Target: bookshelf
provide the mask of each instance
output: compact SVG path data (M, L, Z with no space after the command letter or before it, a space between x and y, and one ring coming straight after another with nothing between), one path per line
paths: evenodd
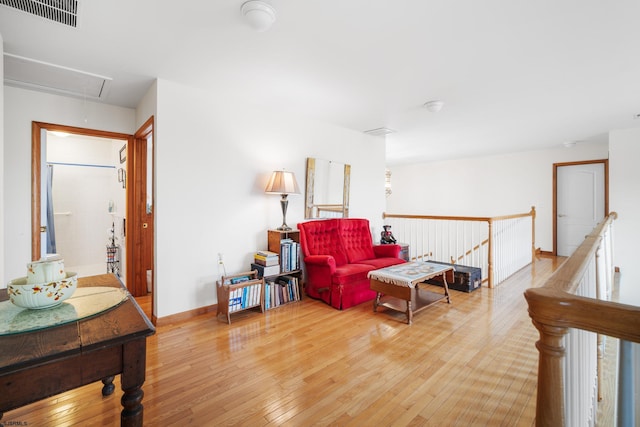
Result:
M300 301L302 297L301 292L301 288L299 282L299 277L295 275L281 275L265 278L265 309L269 310L291 302Z
M225 315L228 324L232 324L230 314L256 307L260 307L260 311L264 312L264 304L265 300L264 296L265 282L264 278L258 278L258 272L254 270L229 276L224 276L216 283L218 304L217 305L217 317L221 314Z
M267 230L267 243L268 251L279 254L280 270L278 274L270 275L265 276L265 289L266 309L270 309L286 303L298 301L302 299L302 289L301 285L302 277L302 271L300 265L301 254L300 253L300 230ZM270 295L266 294L267 289Z

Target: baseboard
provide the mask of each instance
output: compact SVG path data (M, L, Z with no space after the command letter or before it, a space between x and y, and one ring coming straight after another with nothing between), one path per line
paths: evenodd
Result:
M546 257L550 257L554 256L552 251L542 251L539 247L536 251L536 255L539 256Z
M206 314L217 311L217 304L203 307L159 318L154 317L153 322L156 326L165 326L171 324L179 323L188 320L201 315Z

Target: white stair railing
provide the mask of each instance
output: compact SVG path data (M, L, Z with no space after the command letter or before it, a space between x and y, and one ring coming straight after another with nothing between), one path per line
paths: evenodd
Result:
M492 218L490 223L491 233L491 248L493 252L493 277L494 283L499 284L516 272L525 266L532 262L534 251L534 230L535 210L532 209L531 215L518 215Z
M409 255L411 260L423 261L430 260L482 268L482 282L492 288L532 261L534 253L534 238L535 210L533 206L529 213L492 217L468 217L394 214L384 214L385 224L390 225L397 241L409 245Z

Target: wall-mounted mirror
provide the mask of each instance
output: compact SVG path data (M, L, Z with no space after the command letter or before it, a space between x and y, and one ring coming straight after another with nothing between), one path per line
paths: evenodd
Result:
M316 158L307 158L306 179L305 210L305 218L309 219L316 218L348 218L349 212L350 165Z

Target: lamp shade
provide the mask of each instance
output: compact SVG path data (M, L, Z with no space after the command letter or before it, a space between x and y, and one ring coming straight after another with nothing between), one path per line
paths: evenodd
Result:
M293 172L281 171L274 171L271 176L267 185L265 189L265 193L272 194L300 194L300 192L295 176Z

